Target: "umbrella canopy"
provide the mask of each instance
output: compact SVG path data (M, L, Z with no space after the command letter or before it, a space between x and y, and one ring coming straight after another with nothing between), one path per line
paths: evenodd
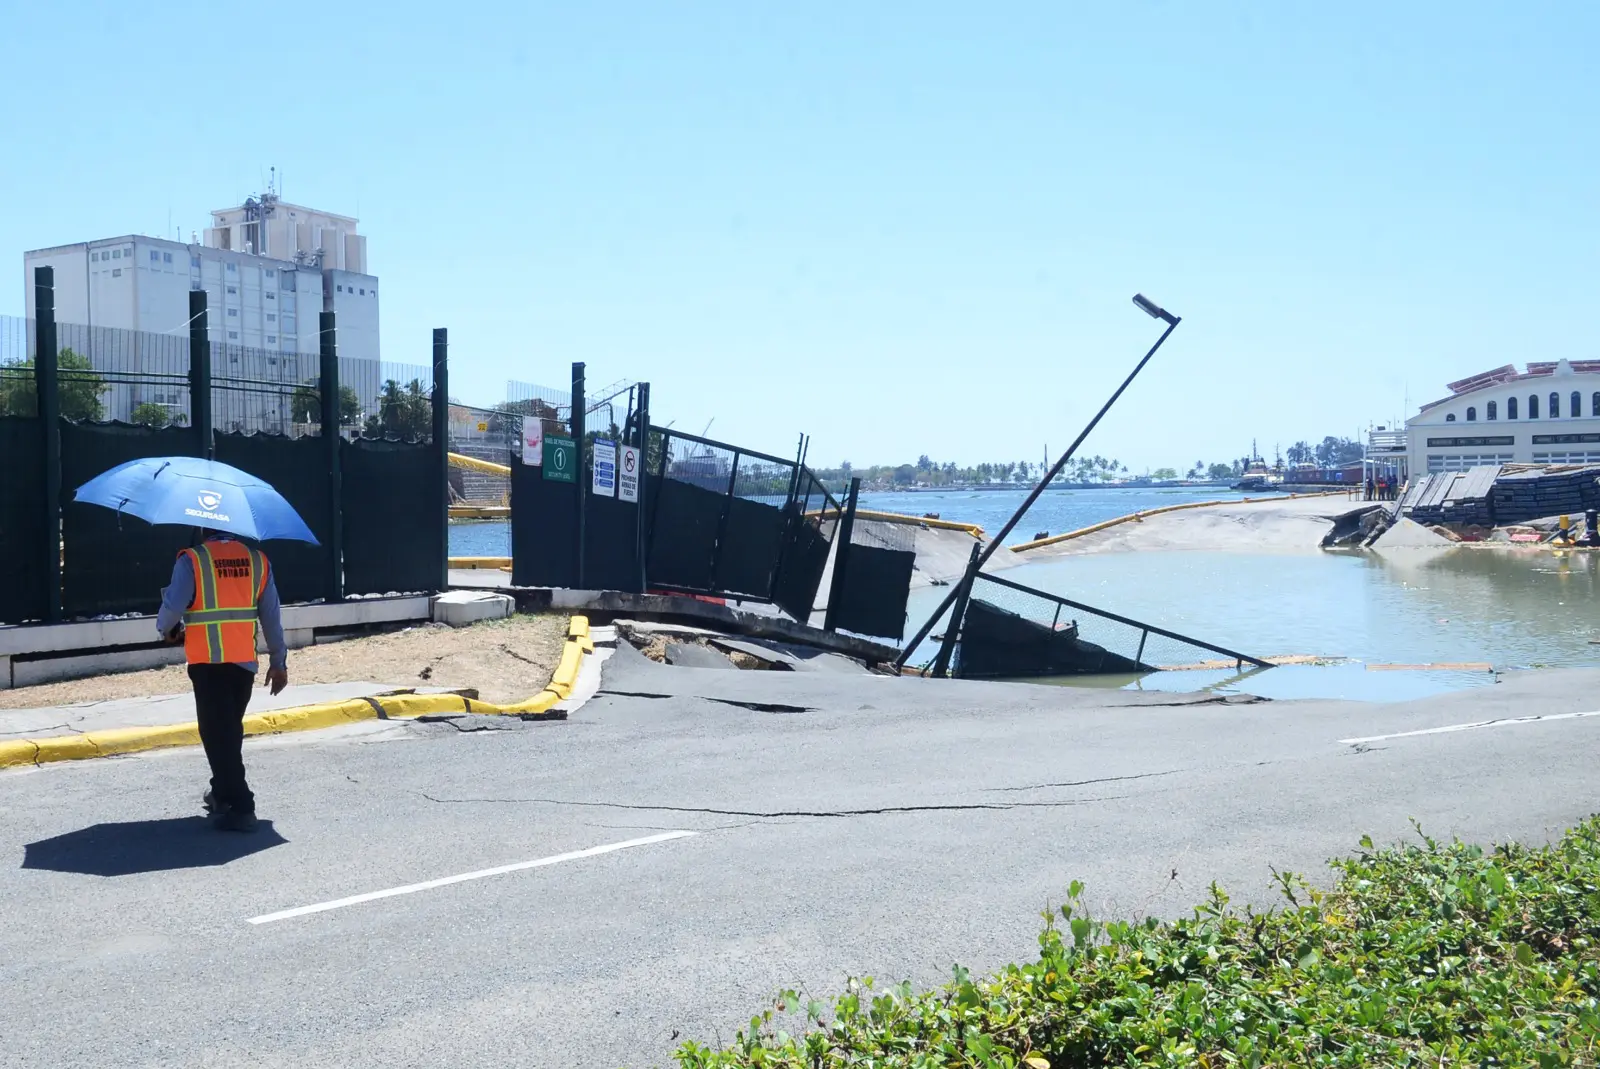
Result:
M152 524L175 524L206 528L256 540L288 539L320 544L300 516L272 486L254 476L223 463L190 457L161 457L136 460L108 470L76 489L75 500L132 514Z

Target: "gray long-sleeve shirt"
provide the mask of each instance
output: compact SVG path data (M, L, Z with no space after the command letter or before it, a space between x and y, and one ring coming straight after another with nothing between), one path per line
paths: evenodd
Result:
M156 621L158 631L163 637L183 619L184 613L189 610L195 596L194 571L186 555L179 555L175 563L169 585L163 589L162 603ZM285 669L287 649L281 622L281 605L274 581L269 570L267 582L257 605L257 614L268 649L270 668ZM258 667L257 660L236 663L254 674Z

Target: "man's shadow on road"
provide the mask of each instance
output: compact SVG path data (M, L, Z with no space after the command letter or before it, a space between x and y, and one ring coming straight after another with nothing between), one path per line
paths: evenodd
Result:
M216 831L205 817L191 817L98 824L26 845L22 868L111 877L158 871L219 866L288 842L264 819L253 834Z

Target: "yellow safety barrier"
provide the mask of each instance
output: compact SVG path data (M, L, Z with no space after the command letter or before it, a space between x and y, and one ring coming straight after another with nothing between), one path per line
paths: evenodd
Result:
M950 521L928 517L919 517L872 510L857 509L856 518L883 522L925 526L930 528L961 531L980 538L984 535L984 528L980 525ZM821 510L813 510L806 513L808 518L819 518L825 516Z
M448 453L448 459L450 464L457 467L505 476L510 476L511 470L508 466L455 453Z

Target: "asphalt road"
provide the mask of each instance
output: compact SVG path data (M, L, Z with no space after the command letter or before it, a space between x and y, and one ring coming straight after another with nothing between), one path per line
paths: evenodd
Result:
M982 971L1033 952L1039 911L1081 878L1091 905L1105 916L1184 913L1216 879L1241 900L1270 903L1271 865L1323 876L1322 862L1368 833L1381 842L1410 836L1409 817L1437 837L1546 839L1594 809L1600 716L1564 716L1600 709L1600 670L1525 675L1467 693L1393 706L1321 702L1202 703L1186 697L830 675L723 671L655 666L625 651L608 664L603 692L564 723L381 726L356 733L251 741L246 756L269 830L251 838L213 833L195 818L205 767L197 749L78 763L0 776L0 1012L5 1066L602 1066L666 1064L678 1039L726 1040L775 990L794 985L827 996L851 974L938 983L955 961ZM1435 728L1533 714L1564 718L1435 732ZM453 882L431 882L537 860L546 863ZM314 912L305 908L396 890Z

